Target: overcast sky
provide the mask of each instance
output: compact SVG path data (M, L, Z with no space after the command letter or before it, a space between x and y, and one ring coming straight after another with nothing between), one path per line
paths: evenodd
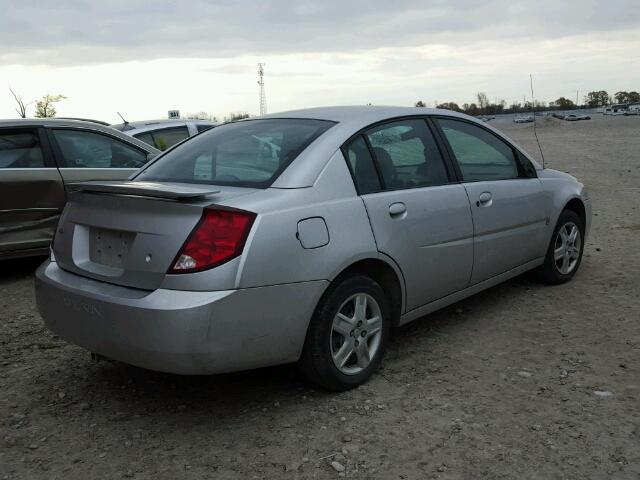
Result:
M317 0L135 1L58 0L54 1L0 0L0 118L16 117L9 86L29 101L46 93L67 95L68 99L58 105L58 115L96 118L116 122L118 110L130 120L166 117L168 109L178 109L183 113L205 111L222 116L234 110L258 114L257 62L265 62L267 101L269 112L309 106L368 103L410 105L421 99L429 104L446 101L472 102L477 91L485 91L490 99L521 100L530 97L529 74L533 74L536 98L548 101L563 96L570 98L594 89L640 91L640 0L541 0L535 1L447 0Z

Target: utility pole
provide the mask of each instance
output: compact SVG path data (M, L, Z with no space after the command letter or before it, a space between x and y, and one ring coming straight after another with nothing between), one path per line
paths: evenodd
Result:
M264 63L258 63L258 75L259 95L259 106L260 116L266 115L267 111L266 102L266 98L264 82Z

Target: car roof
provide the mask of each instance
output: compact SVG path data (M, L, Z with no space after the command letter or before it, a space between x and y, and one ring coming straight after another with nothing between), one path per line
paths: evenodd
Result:
M143 149L149 153L157 153L160 151L146 143L136 139L117 130L110 126L104 125L99 122L90 121L65 118L28 118L26 119L8 119L0 120L0 128L23 127L46 127L53 128L57 127L78 128L102 132L115 137Z
M365 105L363 106L343 106L321 107L310 108L286 111L267 115L260 118L305 118L323 120L327 120L337 122L349 122L360 119L370 123L377 120L381 121L389 118L413 115L420 115L449 114L460 115L468 118L472 117L448 110L418 107L376 106Z

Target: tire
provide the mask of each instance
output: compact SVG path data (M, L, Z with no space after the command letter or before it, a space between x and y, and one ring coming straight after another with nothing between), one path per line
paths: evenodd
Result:
M544 262L536 271L537 277L544 283L555 285L565 283L571 280L578 270L581 262L584 248L584 224L581 218L574 211L568 210L564 210L559 217L548 247ZM568 231L567 228L571 229L574 224L577 229L577 240L571 248L569 263L562 263L567 261L564 257L560 258L556 258L556 250L560 255L560 246L565 245L565 252L567 251L566 244L563 239L562 234L567 235Z
M300 370L306 380L329 390L344 391L355 387L367 381L379 366L389 341L391 322L391 312L390 303L381 286L369 277L364 275L352 275L339 280L330 286L319 302L309 325L302 354L298 364ZM364 315L362 306L366 303ZM379 324L375 319L379 316ZM369 353L368 360L365 351Z

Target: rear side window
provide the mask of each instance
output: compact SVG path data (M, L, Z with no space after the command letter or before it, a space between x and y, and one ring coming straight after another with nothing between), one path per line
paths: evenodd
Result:
M163 155L155 162L137 176L135 180L154 181L171 181L175 182L243 186L262 188L267 188L307 146L335 123L329 121L305 119L258 119L222 125L203 133Z
M39 140L38 134L36 130L18 130L10 131L0 132L0 169L19 168L41 168L45 167L42 151Z
M114 138L97 133L77 130L54 129L53 133L58 147L67 167L76 168L139 168L147 162L147 157L146 153L123 142Z
M196 124L196 128L198 133L200 133L210 129L213 128L214 125L201 124Z
M514 155L513 149L506 143L491 133L479 127L466 122L447 119L437 119L438 123L442 129L451 148L462 173L464 181L489 181L519 178L518 163Z
M150 132L147 132L136 135L134 137L162 151L167 149L189 137L189 133L187 127L179 127L162 129Z
M383 179L385 189L407 189L446 184L449 180L446 168L443 159L432 135L425 121L421 119L397 121L375 127L366 133Z
M364 139L362 136L359 136L348 144L345 149L346 154L349 165L355 184L357 190L360 195L380 191L381 186L374 162Z

